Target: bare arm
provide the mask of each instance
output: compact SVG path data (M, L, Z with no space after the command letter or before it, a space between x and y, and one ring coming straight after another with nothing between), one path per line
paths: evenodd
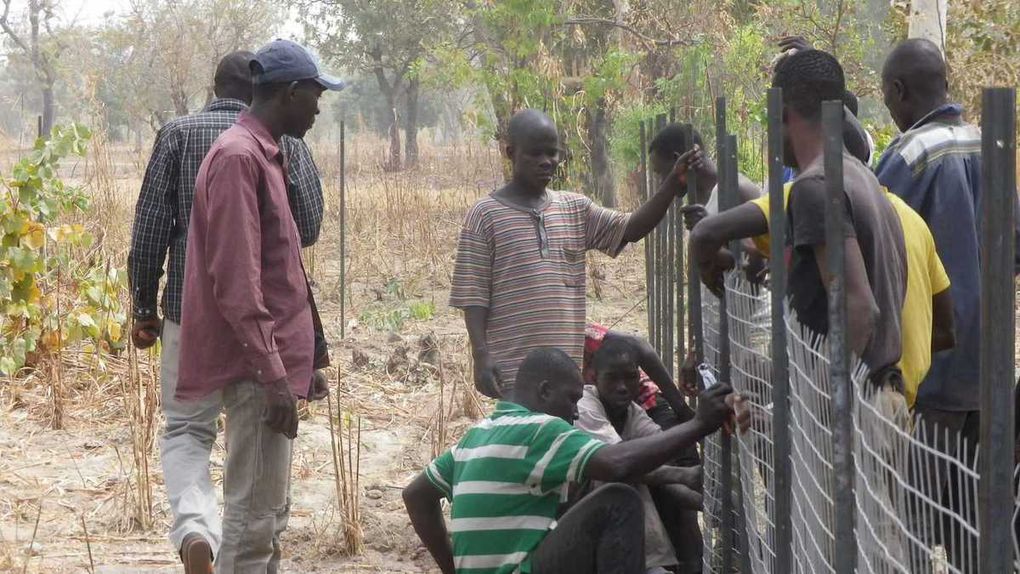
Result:
M679 197L685 188L686 175L689 168L697 169L701 165L702 157L699 148L695 148L678 157L671 173L660 182L658 190L651 198L631 214L624 232L624 242L635 242L641 240L661 221L674 198Z
M465 322L471 346L474 365L474 377L476 389L481 393L491 398L500 398L501 394L499 390L503 382L496 363L488 350L486 334L489 310L487 307L471 306L464 308Z
M871 338L877 322L879 310L869 283L862 253L856 238L850 237L844 240L845 258L845 285L847 300L847 322L849 343L852 350L857 356L861 355ZM828 271L827 250L824 244L814 246L813 248L819 272L826 289L830 294L831 276Z
M403 490L402 496L412 525L421 540L439 566L443 574L455 574L452 546L443 516L440 502L443 496L432 484L424 474L421 474Z
M715 293L720 293L722 289L722 272L732 265L732 257L727 257L724 247L729 241L760 235L768 232L768 223L761 210L753 204L746 203L734 208L704 219L695 226L690 235L692 260L698 265L703 282Z
M932 349L933 353L954 348L955 344L954 312L950 289L947 288L933 296Z
M593 455L585 470L585 477L608 482L632 482L658 468L674 458L680 450L694 443L719 429L731 416L732 411L725 398L733 392L727 384L720 384L701 394L698 404L698 412L693 419L661 433L604 447Z

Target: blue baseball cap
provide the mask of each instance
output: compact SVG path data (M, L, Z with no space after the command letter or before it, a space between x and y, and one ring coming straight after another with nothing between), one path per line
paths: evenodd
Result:
M305 80L314 80L327 90L339 91L348 85L345 81L322 72L316 59L306 48L290 40L277 39L258 50L250 64L255 84L259 85L275 83L286 83Z

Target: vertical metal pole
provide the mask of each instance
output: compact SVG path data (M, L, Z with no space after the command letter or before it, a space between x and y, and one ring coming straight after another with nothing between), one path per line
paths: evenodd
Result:
M646 288L647 327L650 341L654 341L654 268L653 235L649 234L644 239ZM648 136L645 123L642 119L639 125L641 176L639 187L639 197L648 200L648 163L647 158Z
M849 574L854 573L857 553L854 525L855 506L854 493L854 464L852 452L852 399L850 375L850 352L847 333L847 307L845 281L844 225L846 200L843 179L843 103L838 101L823 101L824 158L824 171L827 199L825 212L827 263L830 279L828 288L830 364L829 372L833 406L835 491L833 495L835 524L834 529L835 544L833 558L835 574Z
M339 182L340 194L340 323L341 340L346 338L346 302L347 296L346 273L347 260L346 255L346 185L345 176L346 160L345 137L345 121L340 121L340 130L339 164L340 172Z
M1014 233L1016 190L1016 95L1012 88L986 88L983 93L982 143L981 268L980 425L981 454L996 453L991 456L980 456L979 511L979 569L981 573L1012 572L1013 551L1012 538L1013 528L1012 519L1014 494L1012 490L1013 457L1008 456L1014 441L1014 402L1011 398L1014 384L1015 305L1014 267L1015 245Z
M668 233L665 220L659 222L655 229L657 240L658 251L656 259L657 281L657 300L658 318L656 331L658 336L658 352L661 358L667 355L668 347L668 328L666 328L669 313L668 306L670 295L668 281ZM666 114L658 114L655 119L656 133L666 126ZM658 191L658 186L654 185L652 194Z
M692 258L687 269L688 279L688 298L690 306L689 317L689 325L690 347L695 356L695 361L699 363L704 359L703 350L702 335L703 329L701 307L701 285L698 270ZM697 201L697 188L696 173L688 173L687 182L687 205L695 205ZM693 144L693 128L689 123L685 128L685 139ZM682 362L686 357L681 357Z
M659 303L661 285L659 281L659 238L657 229L653 229L648 236L651 240L652 260L652 288L651 292L652 320L650 327L650 335L653 347L661 354L661 345L659 341L659 320L661 309ZM649 170L645 201L649 200L654 192L653 187L654 177ZM649 119L648 126L649 142L655 135L654 119Z
M773 414L773 441L775 522L775 557L774 572L792 572L792 481L791 440L789 422L789 396L790 388L784 306L787 280L785 258L786 224L783 182L783 162L782 88L771 88L768 93L768 175L770 248L771 330Z
M725 433L720 433L720 451L721 455L720 468L722 527L721 537L722 541L722 572L729 574L732 570L733 558L733 529L734 531L732 464L732 444L731 437ZM726 127L726 97L719 97L716 101L716 142L719 171L717 192L717 205L721 206L722 194L729 171L727 163L730 157L728 146ZM719 373L721 382L730 383L729 345L727 313L725 295L719 300L719 323L717 328L719 335Z
M682 200L674 199L671 216L673 221L675 252L674 270L675 290L675 305L676 313L674 322L671 326L675 334L676 348L673 375L678 377L679 369L685 359L687 350L685 336L685 318L686 314L685 301L685 290L684 279L686 278L684 260L684 226L680 209Z
M734 526L739 544L739 571L744 572L751 572L748 537L741 479L739 455L739 443L728 437L732 459L731 468L732 482L728 497L737 504L734 510ZM737 187L738 183L738 142L735 135L726 135L726 162L722 165L726 173L723 186L719 190L719 206L720 212L736 207L739 203ZM720 331L721 379L732 385L731 347L728 325L728 303L724 295L720 307ZM729 248L739 263L739 241L732 241Z
M676 352L675 337L676 333L675 324L675 317L678 309L675 304L676 282L676 251L677 247L674 224L676 211L672 201L660 225L665 245L664 256L664 282L665 286L663 304L666 311L663 318L662 327L664 335L664 364L668 372L672 374ZM665 128L666 118L661 116L659 129ZM675 108L670 110L670 122L675 116Z

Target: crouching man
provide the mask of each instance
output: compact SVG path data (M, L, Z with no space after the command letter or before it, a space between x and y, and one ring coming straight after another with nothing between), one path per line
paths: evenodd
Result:
M588 366L594 381L589 380L578 404L578 418L574 425L604 443L612 445L660 434L662 430L636 401L642 389L639 365L639 350L632 339L624 337L611 337L593 355ZM687 547L693 542L701 543L700 533L684 526L686 515L701 509L701 466L684 467L665 465L636 478L633 485L641 498L644 508L645 548L646 564L650 572L662 572L661 567L679 568L681 572L699 572L701 564L686 559L692 554Z
M609 445L571 426L584 390L579 367L561 350L543 347L530 352L519 368L511 396L497 404L494 413L469 429L457 445L433 461L402 493L412 525L444 574L509 574L515 572L538 574L604 573L643 574L645 570L643 504L635 489L621 484L606 484L581 500L560 517L557 512L570 484L589 479L610 483L633 481L672 460L682 448L715 431L734 416L727 400L733 390L722 384L702 394L694 419L655 436ZM452 502L449 532L439 503L443 497Z

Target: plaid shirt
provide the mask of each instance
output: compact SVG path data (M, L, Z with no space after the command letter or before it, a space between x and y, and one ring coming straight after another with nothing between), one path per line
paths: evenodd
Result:
M167 319L180 324L187 235L197 173L206 154L220 134L233 125L241 111L247 108L242 101L231 99L216 99L201 112L172 120L159 130L145 175L136 208L128 267L135 316L151 316L155 311L159 285L168 251L167 285L163 294L163 312ZM301 140L284 136L280 142L288 167L288 191L290 208L298 228L302 246L308 246L316 242L320 231L324 205L323 194L318 172L308 146Z

